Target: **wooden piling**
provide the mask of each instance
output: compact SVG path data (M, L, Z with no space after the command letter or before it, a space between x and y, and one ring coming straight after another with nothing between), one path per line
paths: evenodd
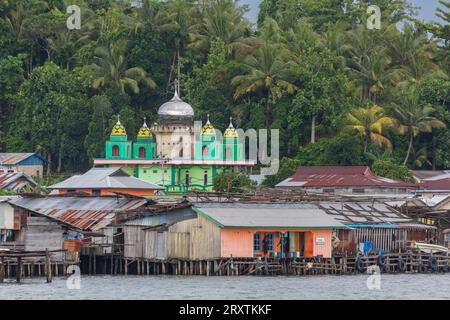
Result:
M16 279L17 283L19 283L21 282L22 272L22 258L20 257L17 258L17 262Z
M5 269L6 271L4 257L1 257L0 264L0 283L3 283L5 278Z
M47 283L51 283L52 281L52 276L51 263L50 254L47 248L46 251L46 279L47 277L46 281Z

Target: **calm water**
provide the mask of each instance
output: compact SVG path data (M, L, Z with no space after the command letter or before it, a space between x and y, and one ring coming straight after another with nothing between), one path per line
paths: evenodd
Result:
M40 279L26 280L21 284L7 283L0 285L0 299L204 299L355 299L450 299L450 274L441 274L381 275L381 290L369 290L366 285L367 275L344 276L276 277L211 277L141 276L115 277L107 276L81 277L81 290L68 290L66 286L66 280L61 278L53 280L52 284L46 284L44 278Z

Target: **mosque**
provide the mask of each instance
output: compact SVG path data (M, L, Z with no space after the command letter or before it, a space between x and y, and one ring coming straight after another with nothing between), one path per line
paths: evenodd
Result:
M194 130L194 112L192 106L185 102L180 97L176 88L174 98L160 106L158 113L158 122L149 127L144 118L144 123L137 134L136 141L129 141L126 129L121 123L119 118L105 144L105 159L94 159L94 167L121 167L130 174L143 180L156 184L165 188L166 192L186 192L192 190L212 190L218 173L225 172L242 172L255 165L255 161L246 160L244 147L239 138L238 132L234 127L230 118L230 125L225 131L222 138L220 131L215 129L208 118L206 123L197 134Z

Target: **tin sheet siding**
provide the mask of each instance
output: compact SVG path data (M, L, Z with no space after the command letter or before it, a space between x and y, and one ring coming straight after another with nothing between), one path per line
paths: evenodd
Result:
M63 247L63 239L62 235L65 229L60 225L44 217L29 217L27 222L28 224L28 228L24 234L25 246L25 251L38 251L47 249L50 250L61 250ZM60 258L60 254L56 254L54 258Z
M0 229L12 230L15 229L14 226L14 209L12 206L5 202L1 203L0 204Z

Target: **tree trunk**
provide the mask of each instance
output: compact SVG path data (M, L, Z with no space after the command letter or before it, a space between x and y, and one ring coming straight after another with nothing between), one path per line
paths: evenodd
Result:
M51 171L51 162L52 156L51 158L51 153L49 152L47 156L47 175L50 175Z
M266 106L266 123L267 129L269 129L272 123L272 112L270 102L270 92L267 97Z
M311 143L314 144L316 139L316 117L317 116L313 115L311 125Z
M436 170L436 138L434 135L432 141L433 141L432 148L433 146L432 155L432 169L433 171Z
M60 174L62 169L62 148L60 148L58 156L58 160L57 173Z
M406 165L410 155L412 149L413 141L413 135L411 132L409 144L406 156L404 160L403 165Z

